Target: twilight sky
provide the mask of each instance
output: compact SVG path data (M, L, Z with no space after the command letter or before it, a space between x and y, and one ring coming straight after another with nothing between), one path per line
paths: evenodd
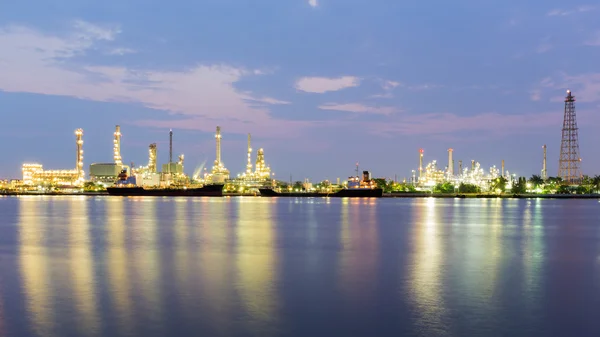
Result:
M112 162L112 134L116 124L122 125L122 156L126 163L147 164L148 144L157 142L160 163L168 161L168 130L173 128L175 154L185 153L186 172L191 173L205 161L209 167L214 159L214 129L220 124L223 132L223 163L233 174L244 171L247 133L252 133L254 150L264 147L266 160L278 178L344 179L353 173L355 162L379 177L407 177L418 165L418 148L424 148L426 162L436 159L442 169L447 163L447 148L453 147L455 163L478 160L486 170L504 159L508 170L523 175L540 174L543 144L548 144L548 175L557 175L565 90L569 88L576 95L583 173L600 175L600 160L596 147L600 142L600 6L594 1L571 1L539 0L506 2L474 0L444 1L348 0L216 0L191 1L109 0L95 2L75 0L35 1L5 1L0 7L0 151L5 159L0 162L0 177L18 178L22 162L40 162L49 170L75 167L74 129L84 128L85 171L91 162Z

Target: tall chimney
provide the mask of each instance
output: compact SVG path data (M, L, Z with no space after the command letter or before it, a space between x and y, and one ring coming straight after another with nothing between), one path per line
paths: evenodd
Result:
M472 160L471 163L472 164L471 169L473 172L475 169L475 160Z
M217 126L216 129L216 136L215 134L216 142L216 163L220 164L221 162L221 131L220 126Z
M462 160L459 160L459 174L462 175L463 168L462 167Z
M421 147L421 149L419 149L419 178L421 178L423 167L423 161L424 151Z
M501 165L501 176L504 177L505 175L505 164L504 160L502 160Z
M169 133L169 164L173 163L172 162L172 158L173 150L172 145L173 137L173 133L172 128Z
M454 174L454 169L453 154L453 150L454 149L450 148L448 150L448 174L451 176L455 175Z

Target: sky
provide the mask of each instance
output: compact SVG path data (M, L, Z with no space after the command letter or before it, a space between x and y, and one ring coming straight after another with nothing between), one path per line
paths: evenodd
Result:
M548 175L557 175L565 92L569 88L575 96L583 174L600 174L600 160L595 147L600 141L600 20L600 6L594 1L535 0L518 2L478 0L442 1L350 0L212 0L193 1L109 0L98 2L75 0L4 1L0 6L0 151L5 159L0 162L0 178L19 178L22 162L39 162L47 169L70 169L75 167L75 128L84 129L84 163L112 162L112 139L115 125L121 125L123 161L137 165L148 164L148 144L157 143L160 164L168 161L168 130L174 131L174 155L185 154L185 172L190 173L204 165L210 167L215 158L214 132L218 125L222 130L222 160L233 175L245 171L247 134L251 132L253 149L264 148L266 161L278 179L344 179L354 173L356 163L377 177L408 178L418 166L419 148L423 148L425 163L436 159L441 170L447 165L447 149L453 147L455 164L476 160L486 169L505 160L507 171L525 176L541 173L542 145L548 144Z

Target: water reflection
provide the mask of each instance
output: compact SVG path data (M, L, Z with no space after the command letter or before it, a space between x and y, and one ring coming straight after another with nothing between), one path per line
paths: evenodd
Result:
M272 213L276 200L272 199L239 199L238 206L238 221L236 231L237 242L236 263L238 277L237 286L245 310L251 319L252 328L259 335L269 328L273 328L272 323L277 321L276 282L276 275L277 257L275 245L275 238L273 217Z
M444 229L440 219L439 207L435 205L445 201L434 198L429 198L425 200L415 201L416 218L412 221L415 227L414 238L414 249L410 265L408 286L414 303L417 309L417 316L415 324L419 330L426 329L439 335L446 327L444 321L447 317L446 306L442 294L444 278L442 267L444 249L441 238Z
M230 248L232 239L230 218L222 215L230 213L231 199L205 198L192 207L199 209L193 220L197 227L198 233L197 239L199 243L198 261L194 264L199 268L198 274L201 278L199 285L202 295L202 301L211 304L204 309L210 308L211 321L210 325L216 331L206 331L206 335L231 335L231 330L233 294L231 284L234 277L234 272L232 266L233 257Z
M378 270L379 249L378 234L377 210L375 201L370 199L348 199L344 198L341 202L341 238L342 250L340 254L340 262L339 269L340 285L346 295L355 305L371 296L377 287L376 279Z
M47 203L38 201L36 197L21 197L19 201L19 253L20 271L23 282L23 286L29 319L35 332L40 336L50 336L54 328L53 321L54 317L52 309L51 282L49 275L48 256L45 241L47 230L46 224L43 217Z
M92 249L90 237L90 229L87 206L88 205L86 197L69 198L68 211L70 218L68 229L69 233L68 238L70 271L74 296L78 319L78 326L83 334L90 335L99 333L99 323L96 293L96 280L94 276L94 261L92 257Z
M122 198L109 198L105 200L107 214L106 223L107 230L106 232L107 252L105 264L108 266L108 272L111 298L114 303L114 311L120 324L120 328L124 333L128 335L132 334L133 328L132 314L133 307L131 298L130 279L130 266L128 262L128 253L126 247L126 223L124 219L124 203Z
M157 208L161 206L168 199L149 197L148 198L142 197L133 199L131 225L133 229L133 237L134 241L132 254L134 262L136 297L140 299L139 307L144 313L148 314L147 320L149 324L141 328L147 329L156 333L162 332L160 329L164 328L163 321L163 304L161 300L161 288L159 287L161 264L158 243L158 237ZM162 225L168 228L172 227L171 218L166 218Z

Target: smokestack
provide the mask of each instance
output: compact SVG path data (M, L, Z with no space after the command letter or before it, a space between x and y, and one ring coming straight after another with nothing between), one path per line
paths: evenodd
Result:
M503 178L505 175L505 164L504 160L502 160L501 165L501 169L502 173L501 171L502 174L501 174Z
M472 164L471 169L473 172L475 169L475 160L472 160L471 163Z
M453 150L454 149L450 148L448 150L448 174L451 176L455 175L454 174L454 169L453 154Z
M216 142L216 163L219 164L221 163L221 139L220 126L217 126L216 129L216 136L215 134Z
M462 160L459 160L459 174L462 174L463 169L462 166Z
M173 133L172 128L169 133L169 164L172 163L172 156L173 150L172 145L173 137Z
M545 144L543 146L543 165L541 175L542 173L542 179L545 180L547 179L547 171L546 162L547 164L546 157L546 150L547 148Z
M83 130L80 128L75 131L76 139L77 156L76 163L76 168L78 179L78 180L82 181L85 179L85 175L83 169L83 147L82 149L83 143L82 137L83 135Z
M120 126L116 124L114 135L114 160L115 164L120 165L122 165L122 160L120 152L120 145L121 137Z
M423 167L423 161L424 151L421 147L421 149L419 149L419 178L421 178Z

